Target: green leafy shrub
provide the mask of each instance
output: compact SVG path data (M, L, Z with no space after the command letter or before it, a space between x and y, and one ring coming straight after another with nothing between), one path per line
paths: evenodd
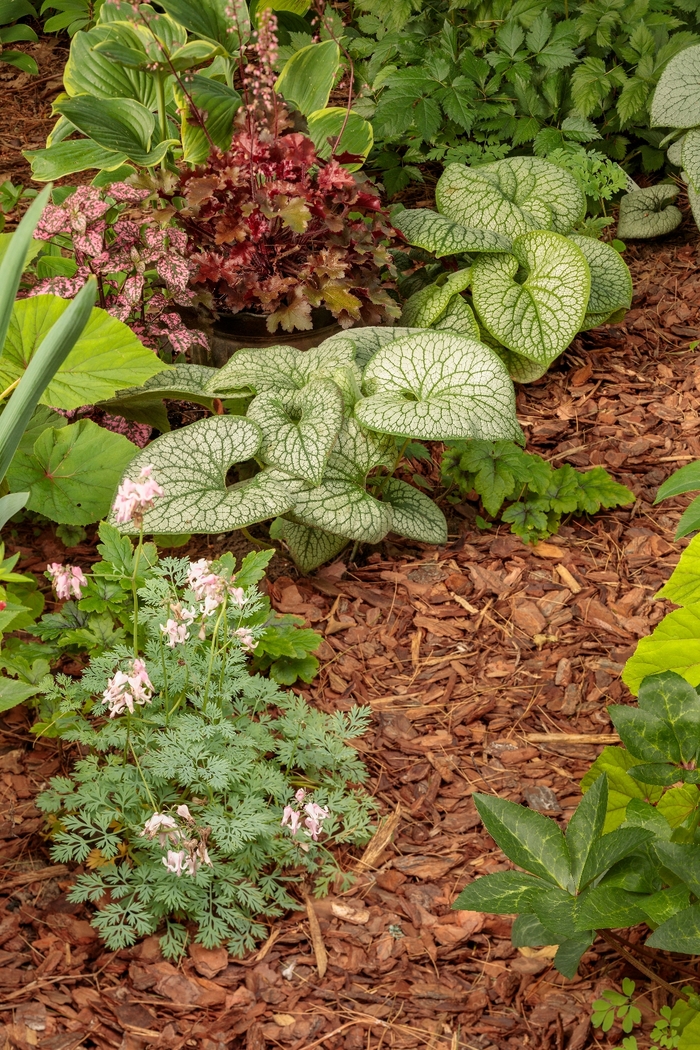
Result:
M537 157L516 157L473 168L452 164L447 166L436 186L437 213L429 209L407 209L394 214L393 222L412 246L434 254L436 259L451 257L458 272L445 273L407 298L401 318L403 324L461 328L488 342L503 359L514 379L523 382L539 378L579 332L620 316L631 305L632 283L628 268L614 247L576 230L584 221L587 199L575 176L564 168ZM460 293L469 288L470 298L465 302Z
M93 570L92 584L84 585L72 566L52 566L55 584L86 593L79 601L95 609L100 600L122 605L126 595L133 611L128 638L118 638L74 682L62 675L43 681L42 719L34 730L79 743L85 750L69 776L54 777L36 802L49 817L53 859L86 865L70 894L71 901L110 901L93 915L93 924L113 951L161 928L163 953L170 958L182 954L188 939L187 922L197 925L196 940L209 947L225 944L234 955L244 954L267 931L258 918L275 916L296 905L289 889L304 876L311 876L319 895L340 872L328 845L361 844L369 838L372 801L360 786L367 774L349 740L367 730L365 711L326 715L246 666L247 653L272 650L267 635L289 636L289 623L271 614L256 588L273 551L248 555L237 570L231 554L213 562L158 557L153 544L133 544L110 525L101 525L101 560ZM117 507L136 518L163 490L147 472L120 490Z
M457 489L462 499L472 491L478 494L486 511L493 517L498 516L504 503L510 504L500 515L501 520L511 524L511 531L527 542L535 543L557 533L563 516L571 514L596 513L602 506L609 508L633 502L634 496L626 487L614 481L603 467L595 467L587 472L580 472L568 464L556 469L539 456L527 453L511 441L475 441L447 443L441 466L443 482ZM477 524L484 528L487 523L477 518Z
M48 33L59 32L65 29L70 37L80 30L88 30L94 27L104 0L44 0L40 9L40 14L44 15L48 10L58 12L46 19L43 26L44 32Z
M5 45L18 42L36 42L38 38L35 31L29 26L17 20L27 16L35 19L36 13L33 5L27 0L0 0L0 62L4 62L32 75L37 75L39 71L36 60L32 57L12 48L8 49Z

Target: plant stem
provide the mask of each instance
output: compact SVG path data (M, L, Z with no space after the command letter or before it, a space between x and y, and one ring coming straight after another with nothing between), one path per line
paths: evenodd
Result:
M138 605L137 576L143 544L143 523L141 523L138 545L135 552L131 583L133 602L133 641L134 657L138 659Z
M608 930L596 930L599 936L632 966L663 988L674 997L689 1003L690 1001L686 995L660 977L644 964L633 956L617 937Z
M159 811L159 807L157 806L144 775L137 756L132 745L130 743L129 748L147 793L155 814Z
M215 653L218 634L220 623L226 609L227 600L223 600L222 604L214 627L210 650L210 656L207 677L205 687L202 710L205 711L206 709Z

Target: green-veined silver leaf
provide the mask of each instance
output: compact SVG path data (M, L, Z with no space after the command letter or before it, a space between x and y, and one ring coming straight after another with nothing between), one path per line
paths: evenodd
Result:
M491 255L478 257L473 266L472 293L474 306L481 322L496 339L511 350L542 364L548 364L567 347L583 323L590 292L591 279L588 264L581 250L568 238L550 231L534 231L515 238L511 255ZM521 284L516 278L521 270L528 274Z
M662 73L653 96L650 112L650 122L652 127L692 128L700 124L700 44L683 50L669 61Z
M327 461L342 425L344 406L342 394L337 385L328 379L309 383L300 390L262 393L255 397L248 408L247 417L259 426L263 437L260 455L265 462L313 484L319 484L322 480Z
M396 478L390 478L384 487L382 493L383 500L392 506L392 531L402 536L422 542L436 545L445 544L448 538L447 523L444 514L430 497L416 488Z
M348 538L319 529L284 519L279 519L279 531L297 567L304 573L309 573L334 557L343 550L348 543Z
M670 144L667 150L667 160L672 164L676 166L681 167L683 163L682 156L682 149L685 136L684 134L683 136ZM635 187L631 187L628 189L640 189L635 183Z
M673 231L682 221L682 213L673 203L679 192L678 185L658 184L625 195L620 199L617 236L622 239L649 239L665 235Z
M307 489L293 497L295 501L291 512L294 518L303 524L314 527L361 542L379 543L392 528L392 511L389 505L380 502L368 493L363 485L346 480L327 477L321 485Z
M152 476L164 490L164 495L155 500L153 508L144 514L144 531L151 534L218 533L231 531L287 512L294 503L294 480L263 471L249 481L227 486L227 472L232 464L250 459L258 451L261 441L261 431L252 421L236 416L214 416L162 436L139 453L129 466L126 476L135 478L144 466L153 466ZM132 522L118 527L125 533L137 531Z
M321 344L319 350L332 345L334 354L339 352L339 345L351 347L356 363L360 369L364 368L378 349L388 343L419 331L421 329L415 328L381 326L352 329L342 332L330 337Z
M461 295L456 295L450 301L445 311L432 326L435 330L452 330L481 342L481 335L479 327L472 309Z
M312 379L331 378L336 371L353 367L354 355L352 348L343 341L336 343L327 339L321 346L303 352L291 346L280 345L264 348L246 348L237 351L222 369L217 370L208 385L208 391L217 397L257 394L268 391L298 390Z
M329 459L325 476L330 479L354 481L359 484L364 484L368 474L376 468L383 467L390 473L395 469L397 454L396 445L393 438L366 430L353 417L344 421L337 440Z
M519 438L521 434L515 415L515 403L513 387L504 365L491 349L476 341L453 332L426 330L386 345L375 354L363 373L363 387L366 397L355 406L355 413L360 423L369 429L406 438L429 440L445 440L464 438L498 439Z
M421 289L410 296L404 305L400 320L404 327L428 328L444 313L453 297L468 287L473 272L470 267L455 272L447 277L442 277L436 282Z
M609 316L619 310L628 310L631 305L633 290L631 274L620 253L607 243L577 234L570 234L569 239L580 248L588 263L591 279L591 288L582 330L586 330L604 322Z
M688 182L686 188L688 198L695 221L698 226L700 226L700 193L696 192L691 182Z
M533 382L540 378L547 372L549 365L534 361L514 352L499 344L492 347L494 351L504 363L512 380L522 384Z
M688 182L696 192L700 191L700 128L691 128L684 137L681 153L682 166L684 170L684 176Z
M143 386L129 388L119 391L118 400L123 401L132 396L142 398L146 395L166 399L175 399L190 400L204 404L210 404L215 395L207 391L208 382L218 374L219 370L215 368L196 364L179 364L168 368L147 379ZM104 402L101 407L107 408L110 402Z
M409 244L434 253L437 258L458 254L474 252L501 252L510 250L511 242L509 237L490 229L470 229L430 209L407 209L395 216L393 220L394 226L402 232Z
M585 196L574 176L564 169L538 157L514 157L472 168L453 163L446 167L436 187L437 209L448 218L472 229L489 229L510 237L535 229L550 229L566 234L585 214Z

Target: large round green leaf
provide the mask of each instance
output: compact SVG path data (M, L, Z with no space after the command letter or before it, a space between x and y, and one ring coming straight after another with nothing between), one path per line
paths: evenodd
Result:
M317 154L321 159L329 159L333 146L337 155L346 153L366 158L372 147L374 139L372 125L352 110L346 118L346 107L328 107L309 114L307 121L308 133L315 145ZM358 170L362 167L361 163L346 165L350 171ZM343 134L340 142L336 147L336 142L342 128Z
M358 367L363 369L379 348L387 343L419 331L421 329L393 326L365 327L355 328L340 332L324 341L318 349L324 355L330 352L334 354L350 351Z
M310 44L294 53L285 64L274 88L289 102L293 103L300 112L306 116L326 107L339 65L340 55L339 47L332 39Z
M82 420L72 425L44 430L34 443L34 456L28 460L23 457L13 460L6 476L12 491L30 490L27 508L38 512L59 523L83 525L99 520L108 513L122 473L138 450L127 438L98 426L90 420Z
M360 423L369 429L406 438L445 440L464 438L502 439L520 437L521 432L515 416L515 401L512 383L503 364L492 350L476 341L453 332L426 330L388 344L375 354L364 371L363 388L367 397L356 405L355 412Z
M364 484L369 473L377 468L383 468L389 473L393 472L396 464L397 452L393 438L364 429L355 418L345 419L329 460L325 477L337 480L348 480Z
M111 38L112 32L108 26L99 25L88 31L76 33L71 42L70 54L64 70L64 84L66 92L71 96L85 95L107 99L128 98L139 101L149 108L154 108L156 104L154 78L149 74L120 67L109 58L93 50L96 44Z
M621 256L611 245L582 235L570 234L569 239L579 247L588 262L591 278L591 290L582 329L586 330L603 323L612 314L620 310L628 310L631 305L633 290L632 279L628 268Z
M512 255L479 256L473 266L472 293L474 306L481 322L493 337L510 349L542 364L548 364L567 347L583 323L591 287L590 271L585 257L577 245L562 235L548 231L536 231L518 236L513 243Z
M113 396L117 390L143 383L156 374L168 369L153 352L145 348L127 326L103 310L95 307L86 326L63 364L58 370L42 395L41 403L66 410L104 400ZM50 295L40 295L16 301L0 363L0 381L3 389L22 376L29 362L44 338L69 306L69 301Z
M513 157L474 168L453 164L447 165L436 187L436 200L439 211L449 219L470 229L489 229L510 237L537 229L549 229L566 234L585 214L585 196L574 176L562 168L538 157Z
M480 330L474 314L464 297L458 294L451 299L446 309L431 326L437 330L451 330L472 338L478 341L482 341Z
M259 449L262 433L253 421L235 416L214 416L161 436L138 454L130 466L126 476L134 479L146 465L153 468L152 476L165 492L144 515L144 528L147 533L160 534L228 532L287 512L295 501L295 491L304 487L304 483L273 472L262 472L248 481L231 486L227 485L227 473L232 464L250 459ZM119 526L125 532L135 532L133 524Z
M678 128L689 128L700 125L700 44L683 50L669 61L661 75L652 99L650 116L651 126Z
M511 239L503 234L491 229L470 229L429 209L407 209L392 218L394 226L402 232L409 244L434 253L437 258L458 254L476 252L497 252L510 251Z

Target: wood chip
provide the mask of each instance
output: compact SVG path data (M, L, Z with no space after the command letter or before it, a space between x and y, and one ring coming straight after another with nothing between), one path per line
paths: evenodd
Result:
M588 744L595 745L602 744L619 743L620 739L617 733L586 734L582 733L533 733L524 735L527 741L535 743L568 744Z
M328 963L328 955L324 944L319 922L314 907L312 899L306 895L305 900L310 932L319 978L323 978L326 972Z
M364 872L376 867L376 862L390 843L397 828L401 817L401 805L398 804L394 812L382 820L355 867L356 872Z
M568 569L561 562L555 566L555 571L568 589L574 594L578 594L582 589L581 585L576 580Z

